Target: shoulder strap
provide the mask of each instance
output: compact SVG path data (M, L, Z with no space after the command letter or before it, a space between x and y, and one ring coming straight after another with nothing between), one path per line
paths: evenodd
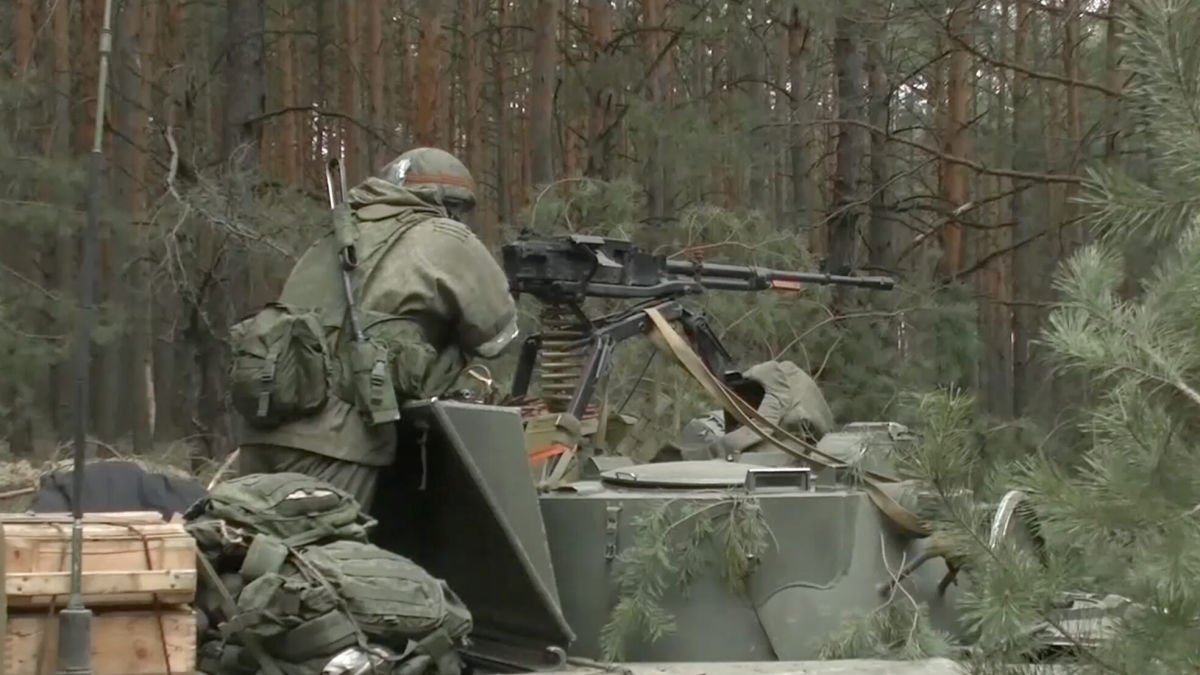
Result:
M204 576L214 587L217 591L223 611L229 619L237 616L236 603L205 555L199 554L197 558ZM280 668L261 646L255 636L248 634L240 635L247 648L258 662L266 675L284 675Z
M670 352L689 373L729 412L744 426L754 430L760 437L799 459L821 468L848 468L843 462L818 450L811 444L763 418L710 371L691 347L655 308L647 308L646 312ZM930 535L930 530L914 513L897 502L886 492L880 483L894 483L894 478L866 471L861 473L862 485L875 505L897 526L913 537L921 538Z

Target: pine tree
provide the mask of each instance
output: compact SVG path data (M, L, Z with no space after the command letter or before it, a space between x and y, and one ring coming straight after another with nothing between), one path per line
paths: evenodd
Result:
M1043 558L1027 548L990 547L986 522L946 496L937 526L951 535L968 563L966 612L979 637L979 665L1029 658L1052 635L1074 655L1082 672L1139 674L1195 672L1200 663L1196 640L1200 612L1200 450L1195 442L1200 409L1200 224L1200 47L1194 38L1200 28L1200 3L1193 0L1142 0L1132 3L1124 27L1130 44L1126 67L1134 74L1126 105L1147 133L1150 182L1138 180L1132 172L1111 167L1092 174L1081 199L1094 241L1063 264L1054 284L1061 295L1042 338L1059 368L1087 378L1090 394L1078 421L1078 441L1065 452L1036 451L1017 461L984 454L968 416L935 413L969 406L969 399L945 395L924 398L927 440L910 465L936 493L947 496L951 487L974 488L977 498L995 498L1004 488L1019 487L1029 494L1044 542ZM1154 269L1130 295L1123 256L1132 247L1150 243L1157 248ZM1106 620L1069 624L1063 611L1078 592L1103 597ZM957 444L937 442L953 435Z

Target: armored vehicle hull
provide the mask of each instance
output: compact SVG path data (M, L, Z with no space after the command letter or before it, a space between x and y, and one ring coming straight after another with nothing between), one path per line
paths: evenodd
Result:
M688 673L686 664L711 663L706 672L758 672L772 662L785 668L768 672L845 673L903 672L847 663L840 671L832 662L819 668L797 662L819 658L820 644L852 616L869 612L885 602L884 584L922 552L924 543L895 533L862 492L838 486L831 476L813 476L805 469L717 461L626 466L540 494L530 474L520 414L516 409L449 401L428 401L407 406L403 412L407 441L372 511L380 521L376 543L403 553L449 583L476 617L471 659L480 672L539 672L603 658L602 638L621 597L621 567L644 541L647 521L655 515L695 522L697 513L716 513L734 503L763 524L768 544L744 557L744 589L736 589L720 564L702 565L686 574L673 567L675 576L694 574L689 583L668 583L659 598L675 629L654 640L635 635L618 659L638 672ZM942 595L936 588L947 568L934 559L904 582L904 593L931 606L933 622L945 631L958 632L952 606L955 586ZM939 668L912 670L923 675L952 671ZM722 541L718 522L711 540Z
M726 514L738 500L753 499L753 509L760 512L767 539L747 571L744 588L732 587L722 566L727 544L718 530L711 535L712 556L688 583L669 579L659 604L670 615L673 630L655 640L631 639L622 658L634 661L758 661L818 659L824 643L848 622L872 612L887 600L880 588L924 551L925 542L896 534L863 492L810 482L807 470L763 468L721 461L658 463L608 471L601 480L580 482L541 497L541 508L564 616L577 636L568 653L602 659L601 638L622 595L616 581L622 566L642 564L626 554L631 548L670 545L644 539L654 533L639 525L662 509L674 525L668 537L686 538L704 524L689 521L688 514L717 514L714 530L735 525ZM940 558L921 566L905 583L905 593L929 607L934 627L952 634L960 632L952 606L956 586L940 594L937 587L948 571Z

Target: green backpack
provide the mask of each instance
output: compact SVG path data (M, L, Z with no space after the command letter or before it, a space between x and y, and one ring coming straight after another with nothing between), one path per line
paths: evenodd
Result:
M330 393L333 367L320 317L316 312L303 310L282 303L268 303L260 311L236 324L231 330L232 358L230 373L232 406L251 426L262 429L272 429L290 421L314 414L324 406Z
M243 568L242 575L251 579L237 598L237 616L221 628L227 639L253 634L272 656L289 663L304 663L319 657L328 658L345 648L367 642L386 646L400 653L426 653L442 672L455 670L456 648L473 627L472 614L448 586L409 559L367 543L352 541L338 541L294 549L273 569L263 566L253 570Z
M282 546L300 546L324 540L337 539L365 542L376 521L362 512L358 503L351 495L325 482L303 474L283 472L251 474L229 480L218 485L205 497L194 504L185 515L188 530L197 538L202 550L209 549L204 544L221 530L220 537L229 541L229 527L238 530L248 538L266 534L265 543L275 539Z

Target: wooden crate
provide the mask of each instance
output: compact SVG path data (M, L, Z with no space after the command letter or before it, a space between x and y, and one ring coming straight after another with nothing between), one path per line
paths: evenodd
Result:
M179 522L167 523L156 511L85 515L83 534L83 591L86 606L147 606L188 604L194 601L197 579L195 542ZM65 606L70 589L71 518L62 514L3 516L5 591L9 610L40 607Z
M93 616L91 626L93 675L190 675L196 672L196 617L189 607L139 611L97 610ZM5 644L4 675L53 675L57 668L58 617L45 611L30 611L9 614Z

